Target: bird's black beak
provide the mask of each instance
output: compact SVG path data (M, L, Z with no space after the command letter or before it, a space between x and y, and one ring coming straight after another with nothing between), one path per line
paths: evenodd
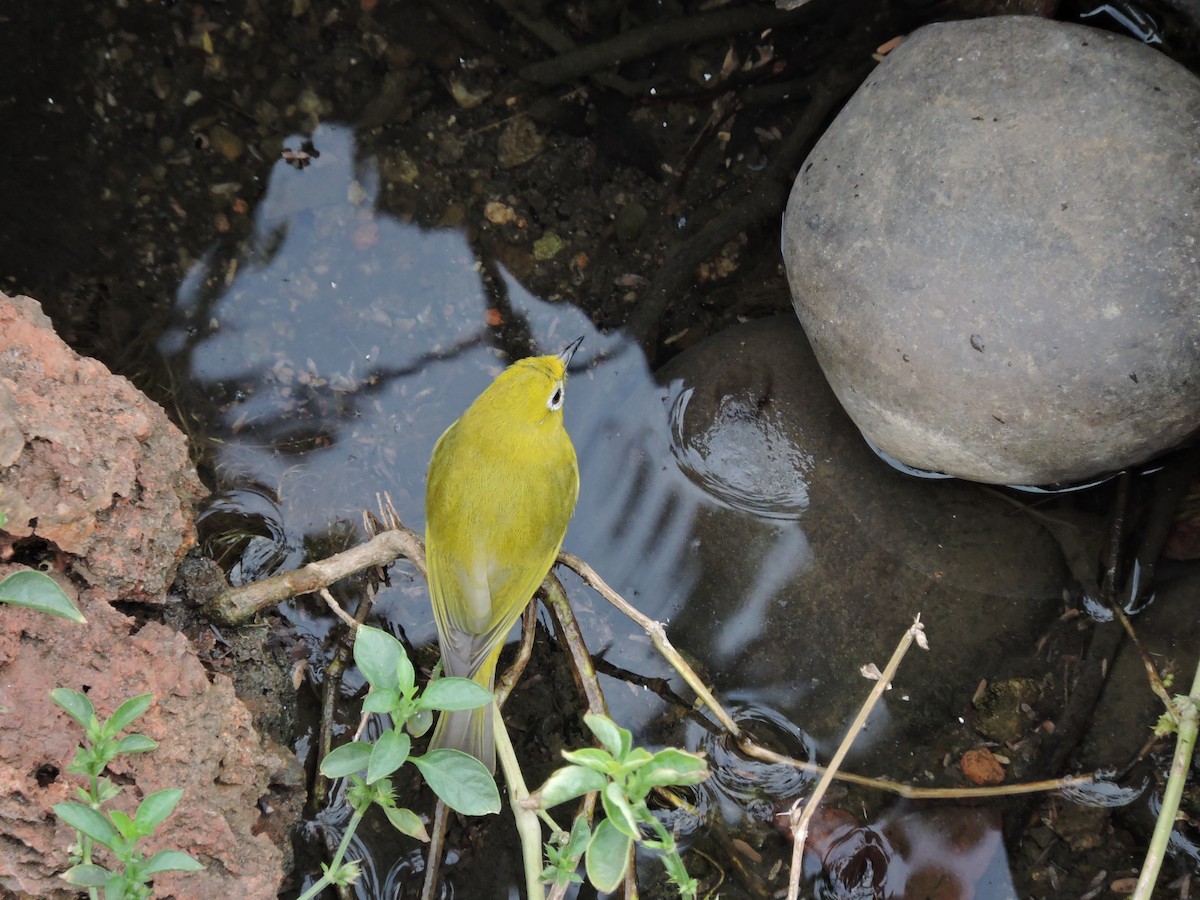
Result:
M584 340L584 336L580 336L569 344L558 354L558 358L562 361L564 368L568 366L574 354Z

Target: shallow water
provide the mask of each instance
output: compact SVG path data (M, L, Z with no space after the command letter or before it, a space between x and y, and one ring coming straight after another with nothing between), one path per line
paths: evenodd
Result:
M176 323L159 344L183 386L175 398L182 409L209 408L203 431L220 488L200 518L213 550L231 535L254 535L231 546L231 578L256 578L351 542L360 531L360 510L374 507L376 492L388 491L407 525L422 529L424 469L437 436L508 361L494 345L488 318L501 295L505 317L533 340L517 352L555 351L578 334L586 338L569 375L566 423L578 451L581 496L565 542L646 614L666 622L673 641L696 660L738 717L804 756L830 751L866 682L852 676L830 685L831 673L848 662L876 661L916 609L895 611L896 634L869 634L862 659L843 661L845 639L821 623L823 649L811 643L786 612L793 585L815 562L801 518L809 498L783 495L765 507L759 480L731 462L752 460L754 446L731 447L729 429L720 430L705 465L733 481L717 489L681 471L672 450L688 459L672 429L673 388L658 385L631 340L600 334L577 307L537 299L499 265L489 286L467 239L457 228L425 229L375 213L378 179L347 128L324 124L311 139L321 154L302 170L276 162L243 254L199 259L179 291ZM701 813L682 834L717 815L736 831L770 826L772 799L799 795L808 777L728 755L704 730L684 724L660 696L607 677L603 681L614 717L649 743L680 743L711 752L717 776L694 796ZM637 629L567 576L587 641L611 666L652 679L672 675ZM400 563L393 588L382 590L375 615L417 647L437 640L424 587ZM879 708L854 758L894 756L912 692ZM366 831L373 864L359 894L381 897L379 883L413 878L408 849L395 859L394 840ZM333 620L309 597L285 605L285 615L301 633L319 641ZM322 816L330 839L338 836L338 815ZM745 558L729 577L726 554ZM324 661L311 661L317 679Z

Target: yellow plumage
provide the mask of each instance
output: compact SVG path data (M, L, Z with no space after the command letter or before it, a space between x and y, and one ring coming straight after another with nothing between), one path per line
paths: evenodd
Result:
M555 560L575 506L579 484L576 454L561 420L567 364L583 338L579 338L558 355L524 358L503 371L436 443L430 463L426 499L426 551L430 590L446 676L469 677L491 691L502 644ZM441 713L430 748L447 747L470 753L495 771L491 705L479 709Z

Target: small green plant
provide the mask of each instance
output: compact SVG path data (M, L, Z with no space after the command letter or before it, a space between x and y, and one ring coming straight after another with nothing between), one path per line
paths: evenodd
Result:
M159 825L171 814L184 792L173 788L146 795L132 818L119 810L103 809L121 790L101 773L119 755L148 752L159 746L156 741L138 733L117 736L148 709L154 698L148 693L127 700L104 722L99 721L89 697L77 691L58 687L50 693L53 700L84 729L86 740L79 748L67 771L87 777L87 787L77 790L81 802L65 802L53 806L55 814L78 833L78 845L72 857L72 867L63 875L70 884L86 888L94 900L102 889L106 900L140 900L151 896L150 882L156 874L169 871L198 871L204 867L185 852L161 850L147 860L137 847L141 840L153 834ZM111 870L94 862L93 855L96 844L108 848L118 864Z
M23 570L11 574L0 581L0 602L31 608L44 613L82 623L87 621L62 589L45 573L33 570Z
M601 799L605 816L592 830L582 816L576 819L568 836L545 848L549 864L543 873L543 880L563 885L580 879L576 872L580 858L585 855L588 880L600 891L616 891L632 862L634 843L659 853L670 879L685 899L694 900L698 884L688 874L672 835L647 806L647 798L654 788L698 784L710 775L703 756L674 748L666 748L655 753L633 745L631 732L602 715L588 714L584 721L604 747L562 752L568 765L554 772L532 797L542 810L596 791Z
M465 815L497 814L502 806L495 780L485 766L468 754L452 749L435 749L421 755L411 755L411 738L421 736L432 724L432 712L478 708L493 701L491 693L471 679L441 678L433 681L422 691L417 690L415 670L400 642L385 631L362 625L357 631L354 646L354 661L370 685L362 711L389 716L392 724L374 742L354 741L332 750L321 763L321 773L328 778L348 777L351 784L346 796L353 813L331 862L322 865L323 875L299 900L316 897L326 886L351 884L360 873L357 861L342 861L357 827L371 805L378 806L396 830L423 841L430 840L422 822L412 810L397 805L390 776L406 763L413 763L432 790L449 807Z
M85 624L85 619L73 603L55 582L42 572L30 570L12 573L0 581L0 602L29 607L42 612ZM0 529L7 524L7 515L0 509Z

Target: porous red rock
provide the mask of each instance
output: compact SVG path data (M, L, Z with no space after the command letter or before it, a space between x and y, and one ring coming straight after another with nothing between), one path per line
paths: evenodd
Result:
M0 896L76 897L61 879L75 835L52 814L54 804L75 799L82 777L66 771L83 736L80 728L50 700L51 689L64 687L85 692L103 718L128 698L149 691L156 701L131 729L160 742L153 752L117 758L105 774L123 789L111 806L132 815L145 795L170 787L185 791L179 806L145 845L147 855L164 848L186 851L206 866L202 873L165 873L154 880L158 898L275 898L282 883L284 851L266 835L288 833L274 818L296 817L304 778L293 754L257 733L228 676L207 672L186 636L158 622L140 623L117 609L122 602L163 603L179 562L195 539L192 507L203 489L188 459L186 441L158 406L95 360L79 356L59 339L34 299L0 295L0 509L8 520L0 529L0 578L34 563L46 569L88 617L85 626L5 604L0 609Z
M0 703L6 720L0 731L0 840L7 849L0 857L0 889L41 897L74 896L58 877L68 866L67 851L74 834L50 812L54 804L72 800L85 779L66 771L82 738L82 729L52 702L49 691L60 686L86 692L102 718L108 716L127 698L150 691L156 702L130 729L160 742L151 753L119 757L107 773L123 790L112 806L132 814L146 794L168 788L181 788L185 794L175 811L145 845L147 855L165 848L185 850L207 866L203 873L161 875L155 882L157 897L275 897L282 878L282 850L258 832L263 826L259 802L299 784L298 764L289 752L259 737L228 676L208 676L185 636L157 622L140 626L101 600L79 603L89 622L85 627L15 607L0 608ZM0 579L12 569L0 566Z
M112 374L101 362L77 354L60 339L34 298L0 296L0 509L8 517L4 530L15 541L36 536L72 558L72 573L120 599L161 603L179 560L195 540L192 506L204 491L189 460L186 440L162 410L126 379Z

